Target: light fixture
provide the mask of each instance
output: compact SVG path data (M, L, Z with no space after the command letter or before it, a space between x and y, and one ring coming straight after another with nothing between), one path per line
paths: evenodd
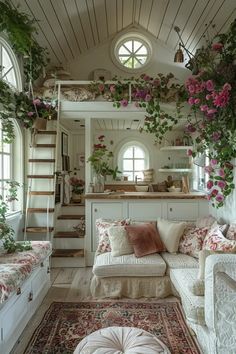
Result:
M180 29L177 25L176 27L175 25L174 30L177 34L179 38L180 42L179 43L179 47L175 54L174 61L174 62L178 62L180 63L184 62L184 55L183 51L184 50L187 54L189 58L190 62L194 56L185 46L185 45L181 37L180 33ZM183 50L182 49L180 48L183 48Z

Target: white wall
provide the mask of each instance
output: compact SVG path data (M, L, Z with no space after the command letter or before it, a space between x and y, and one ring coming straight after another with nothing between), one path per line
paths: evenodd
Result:
M113 78L116 74L120 78L125 78L134 76L138 77L144 72L151 76L155 76L159 73L167 74L167 73L171 72L183 83L187 77L191 75L191 72L184 67L184 64L173 62L174 53L158 40L145 32L145 36L152 42L153 50L153 58L149 65L138 73L137 74L129 73L121 69L113 63L110 52L111 52L111 42L105 43L97 47L92 49L87 53L72 61L67 62L65 69L70 72L73 79L84 80L88 80L93 79L92 73L94 69L105 69L110 71Z
M236 190L234 190L231 195L227 197L225 204L222 208L216 209L211 206L210 207L210 213L219 220L220 219L225 222L229 223L233 221L236 221ZM236 187L236 166L234 169L234 183ZM234 159L233 164L236 165L236 159Z

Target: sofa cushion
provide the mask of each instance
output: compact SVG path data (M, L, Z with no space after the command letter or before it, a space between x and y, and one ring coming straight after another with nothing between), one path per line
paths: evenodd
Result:
M134 249L135 256L138 257L142 257L150 254L157 253L161 252L165 250L165 248L161 240L159 233L155 225L148 223L144 223L140 224L134 225L129 225L125 227L126 230L128 234L128 238Z
M113 226L108 229L108 231L111 248L111 253L113 257L120 256L127 254L131 254L134 253L134 249L130 242L129 241L128 237L127 232L124 226Z
M190 268L198 268L198 261L194 258L188 255L182 254L171 254L167 252L162 252L161 255L168 267L167 270L168 275L169 273L170 268L171 269Z
M173 222L163 219L158 219L157 222L158 231L159 231L161 239L165 246L168 252L172 253L176 253L178 251L179 241L181 237L186 226L186 222Z
M138 258L133 254L129 255L125 255L117 257L112 257L111 252L107 252L96 256L95 261L93 268L93 273L98 277L105 277L128 276L137 276L141 277L154 276L161 276L165 275L166 268L166 264L162 258L159 254L155 254L142 257Z
M196 258L198 258L198 254L199 252L202 248L203 242L206 236L209 229L208 227L197 228L195 227L187 226L185 229L183 234L180 240L179 247L179 252L185 254L187 254Z
M206 250L220 251L229 252L236 252L236 240L230 240L224 237L224 236L220 230L219 227L215 227L211 229L210 229L207 235L204 240L203 245L203 249Z
M226 238L230 240L236 240L236 221L234 222L232 222L229 226L228 230L226 234Z
M204 296L197 296L192 293L190 289L192 288L195 281L196 281L198 273L198 269L170 269L170 278L173 285L176 290L181 298L182 305L187 319L191 322L201 325L205 325L204 302Z

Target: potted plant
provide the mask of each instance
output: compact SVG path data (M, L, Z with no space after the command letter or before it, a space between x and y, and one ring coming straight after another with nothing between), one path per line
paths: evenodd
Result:
M71 177L69 181L72 187L72 201L76 203L81 203L82 197L82 196L84 193L85 181L79 178L75 175Z

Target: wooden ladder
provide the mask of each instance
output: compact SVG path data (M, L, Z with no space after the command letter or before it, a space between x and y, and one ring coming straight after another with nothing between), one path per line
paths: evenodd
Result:
M39 130L35 132L34 138L34 142L30 147L30 157L28 160L28 167L29 174L27 175L28 181L25 216L24 239L27 240L48 240L52 241L52 234L54 230L54 217L55 195L55 187L56 177L55 173L56 159L56 146L57 130L49 130L41 131Z

